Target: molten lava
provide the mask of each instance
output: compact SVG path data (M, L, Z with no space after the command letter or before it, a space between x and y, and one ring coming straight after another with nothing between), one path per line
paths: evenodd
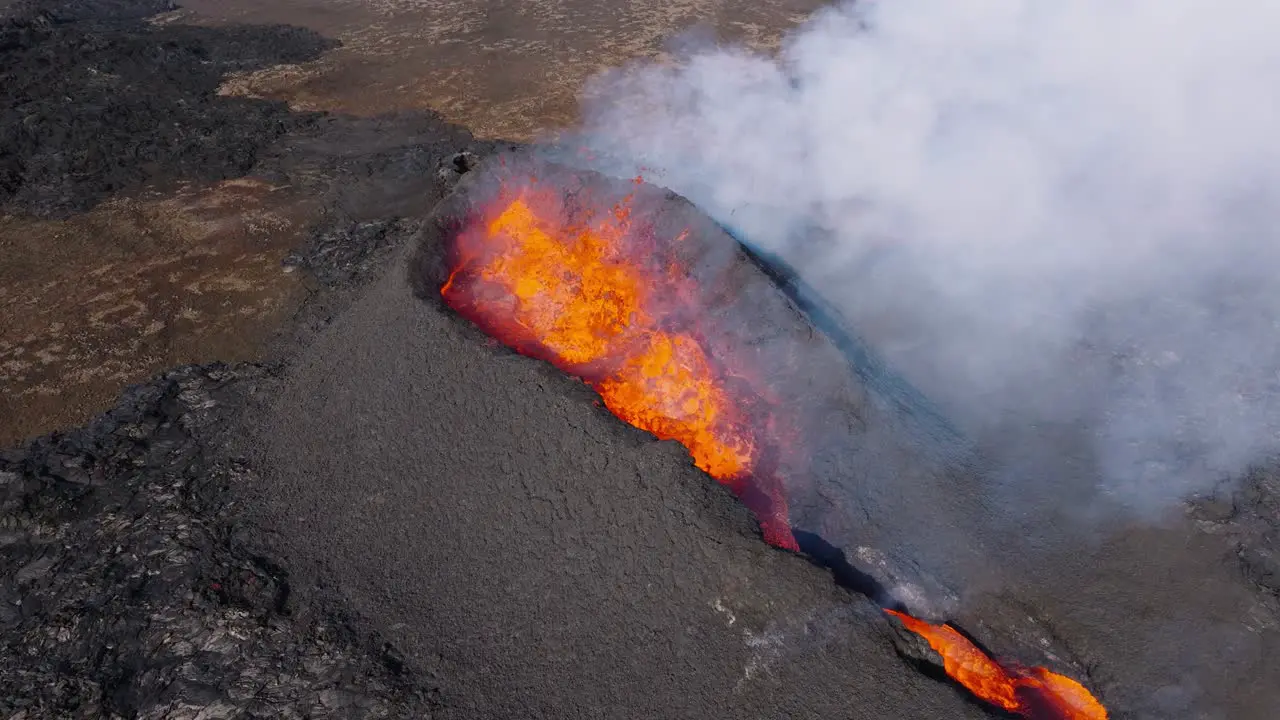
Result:
M662 239L631 217L631 195L605 212L596 212L580 194L569 208L563 191L531 179L514 188L504 188L496 203L456 235L451 274L441 291L446 303L496 338L524 354L543 359L591 384L615 416L660 438L678 441L690 451L696 465L732 489L757 515L768 543L797 551L798 547L790 531L781 480L763 469L762 456L770 442L764 388L752 388L744 358L715 357L704 340L712 329L700 308L703 291L679 263L675 249L686 237Z
M886 610L909 630L924 638L943 660L945 673L980 699L1005 710L1036 720L1107 720L1107 710L1086 688L1074 680L1041 667L1026 668L1016 665L999 663L988 656L962 634L948 625L934 625L894 610Z

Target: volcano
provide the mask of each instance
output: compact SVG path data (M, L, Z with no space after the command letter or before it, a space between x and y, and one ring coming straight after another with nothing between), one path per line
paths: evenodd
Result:
M508 82L457 83L457 70L493 80L493 41L532 29L564 52L546 56L543 42L504 44L510 58L541 56L594 71L604 54L582 51L583 17L617 65L659 6L640 2L629 10L572 2L474 24L473 2L425 14L417 3L350 2L339 12L360 41L311 63L332 42L295 27L244 26L238 22L297 22L330 34L343 19L299 5L190 2L180 9L159 0L0 0L12 162L0 157L0 194L9 191L6 258L11 439L42 431L35 396L72 411L53 433L0 454L0 717L478 718L973 720L1096 714L1135 720L1275 720L1280 682L1280 470L1271 462L1155 519L1076 513L1097 478L1077 451L1095 428L1042 427L1015 419L971 443L941 388L916 376L927 397L873 352L913 332L885 333L897 319L825 302L798 274L753 244L732 215L712 217L618 165L616 178L546 162L547 148L523 148L475 169L496 147L420 108L390 117L290 110L274 81L301 82L305 108L333 93L369 94L342 66L379 81L373 91L401 109L407 88L389 76L442 79L483 110L478 130L573 118L542 116L542 101L512 109ZM570 294L556 295L552 313L513 314L500 274L486 278L489 226L500 218L506 239L525 226L577 231L579 257L609 260L618 240L639 280L603 313L615 330L604 347L573 355ZM308 295L256 363L221 365L263 326L244 314L288 250L282 281ZM170 362L195 361L128 390L91 422L78 377L101 374L103 351L144 375ZM758 171L820 182L822 173L779 141L734 145ZM193 355L168 355L216 327L239 328ZM517 62L509 78L538 98L546 79ZM441 15L465 20L461 44L438 41ZM187 256L205 281L188 283L162 269ZM550 81L570 100L578 81L558 71ZM149 307L119 324L121 296ZM999 455L1025 440L1036 445L1017 463ZM124 378L97 383L104 409ZM152 317L170 326L134 346ZM761 3L716 13L733 24ZM198 322L173 314L197 298ZM434 47L427 61L400 42ZM139 286L134 270L160 267ZM467 259L463 234L483 252ZM660 12L671 29L686 15Z
M457 196L467 206L451 216L443 245L426 249L418 258L425 289L435 287L444 303L488 334L523 355L544 360L587 383L616 417L663 440L675 440L690 452L692 463L731 490L756 516L765 542L786 551L803 551L796 534L833 549L829 542L808 531L793 532L788 498L806 495L819 428L805 423L824 422L835 408L820 409L809 377L858 379L876 395L857 399L895 417L918 396L899 378L892 378L785 265L746 250L704 223L693 224L680 199L634 179L628 183L525 158L503 157L476 174ZM855 588L883 606L892 618L927 642L949 678L994 707L1036 720L1103 720L1108 712L1080 682L1048 668L998 664L949 625L936 625L908 614L909 608L871 575L855 569L866 580ZM852 386L824 386L819 395L850 401ZM761 270L774 284L753 283L748 273ZM917 592L912 599L929 613L937 610ZM838 373L837 355L842 356L852 372ZM817 560L831 562L830 552L815 554ZM939 419L931 412L908 415ZM886 397L884 387L901 391ZM837 563L848 561L837 549ZM815 319L828 329L817 332Z
M1271 696L1247 690L1272 674L1266 597L1239 568L1232 542L1255 548L1253 514L1211 513L1217 536L1185 523L1157 529L1116 523L1082 539L1049 508L1004 506L990 489L992 460L963 439L788 269L744 245L696 207L660 187L549 162L525 148L471 167L349 308L325 316L246 422L232 456L255 470L254 481L236 481L237 502L291 574L295 596L335 602L395 647L407 677L432 686L432 715L448 720L478 717L925 718L1056 717L1091 696L1113 717L1189 720L1231 707L1230 717L1268 720ZM643 256L638 321L614 324L604 349L573 355L572 331L540 344L547 330L580 328L562 308L574 295L555 296L555 312L514 315L500 274L485 278L488 261L510 251L481 241L496 221L507 234L532 226L576 230L575 258L607 258L611 230ZM705 359L705 392L651 396L641 404L610 379L649 392L623 359ZM681 411L689 398L718 408L714 423L692 410L666 426L641 410ZM782 515L798 553L772 534L767 522ZM615 296L605 318L634 305ZM681 352L652 353L661 336ZM1266 569L1266 556L1254 552L1246 567ZM497 332L513 326L525 334L515 341ZM503 310L489 315L481 304L495 300ZM523 260L557 257L549 247ZM988 698L974 679L996 688Z

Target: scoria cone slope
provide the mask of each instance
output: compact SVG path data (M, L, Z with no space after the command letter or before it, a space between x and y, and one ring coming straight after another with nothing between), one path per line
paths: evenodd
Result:
M825 713L931 717L974 710L951 689L925 682L894 657L872 606L834 594L827 578L790 556L765 549L745 513L679 450L626 427L605 412L586 388L545 365L503 350L435 302L415 299L406 272L420 279L424 266L405 258L305 353L263 423L259 458L269 478L262 495L298 562L326 566L316 574L385 631L402 634L418 661L451 679L460 712L506 715L598 708L655 717L718 714L817 716ZM1265 661L1276 642L1274 601L1237 570L1227 544L1178 521L1158 528L1120 522L1089 538L1055 525L1053 506L1024 511L1020 536L1008 508L992 506L981 474L986 460L927 457L892 419L846 387L847 422L821 440L827 460L794 517L849 550L871 549L855 561L869 566L887 551L896 569L943 576L940 591L960 594L950 611L999 653L1057 665L1080 676L1120 715L1146 718L1269 717L1273 668ZM426 229L428 245L465 204L456 197ZM714 227L684 203L678 211L708 234ZM741 292L766 279L759 274L742 280Z
M298 357L256 433L256 461L266 477L256 494L286 553L313 583L321 583L403 647L408 662L441 677L441 717L796 718L983 717L959 692L915 673L894 653L887 622L871 604L850 602L825 573L798 557L765 547L748 513L725 490L693 467L683 449L628 428L595 404L592 392L546 365L497 348L461 319L415 297L407 280L408 248L395 267Z

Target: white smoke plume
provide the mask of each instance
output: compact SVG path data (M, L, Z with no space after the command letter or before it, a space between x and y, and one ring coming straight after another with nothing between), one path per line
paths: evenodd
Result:
M1280 435L1280 123L1280 4L1241 0L880 0L824 10L786 40L776 57L706 45L670 64L645 64L600 77L588 91L582 143L645 169L646 177L689 197L751 242L790 261L847 314L879 351L976 436L1019 440L1062 427L1089 445L1091 471L1058 471L1131 509L1157 512L1278 450ZM1033 451L1023 462L1032 471L1058 462L1051 452Z

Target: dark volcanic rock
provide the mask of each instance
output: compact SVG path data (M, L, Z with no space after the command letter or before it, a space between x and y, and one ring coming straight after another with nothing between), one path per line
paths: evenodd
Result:
M407 112L371 118L328 116L284 138L263 153L254 174L304 190L325 208L306 244L286 258L284 264L305 269L320 285L328 288L355 287L384 267L390 253L418 231L420 218L442 198L481 155L511 144L475 140L469 132L429 112Z
M403 663L392 652L358 639L340 615L292 601L290 574L241 530L226 491L231 482L250 473L241 463L214 459L210 451L262 371L258 366L185 367L127 391L115 408L83 429L52 435L0 456L0 689L0 716L11 718L77 717L218 718L426 717L432 706L428 685L405 683Z
M306 245L285 259L285 265L306 269L319 283L330 286L354 282L367 276L371 270L380 266L386 254L402 243L418 229L413 221L397 218L387 218L360 222L352 220L327 222L317 227Z
M1256 586L1276 607L1280 608L1280 468L1272 465L1254 469L1241 483L1223 483L1214 494L1194 499L1189 505L1189 515L1205 533L1223 538L1229 552L1236 556L1242 575Z
M175 9L179 6L174 0L18 0L7 8L0 8L0 19L33 19L48 23L62 23L80 20L122 20L139 19Z
M169 5L155 2L64 3L25 3L0 25L0 209L50 216L85 209L112 192L185 180L215 180L244 175L254 164L260 150L286 132L315 119L311 115L291 113L283 103L220 96L216 93L225 73L312 59L334 44L310 31L291 27L238 27L216 28L147 24L139 18Z
M394 646L349 624L345 611L297 590L287 564L267 549L261 528L244 525L231 485L256 483L251 467L220 451L222 437L264 378L262 367L185 367L127 392L116 408L84 428L51 436L0 457L0 718L429 717L438 703L435 680L407 662ZM108 1L28 2L0 8L0 95L3 100L0 199L11 210L51 213L86 207L108 192L153 183L252 174L304 190L323 211L310 243L296 256L320 286L304 306L303 318L330 318L416 226L415 220L445 189L433 172L446 158L474 145L468 133L425 112L378 119L290 114L282 105L217 97L215 92L222 73L311 58L331 43L294 28L156 28L137 21L169 3Z

